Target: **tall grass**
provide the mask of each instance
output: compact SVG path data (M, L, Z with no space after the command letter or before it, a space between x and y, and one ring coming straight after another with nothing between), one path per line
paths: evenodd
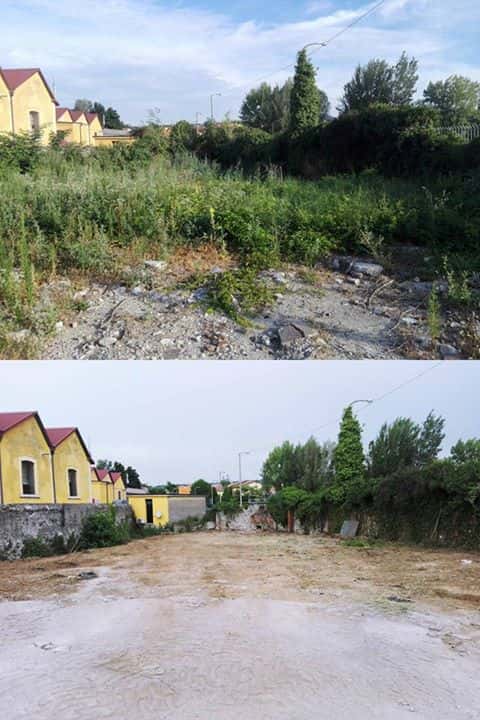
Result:
M141 162L126 162L123 156L101 151L86 157L79 150L63 152L51 150L42 154L28 173L9 166L0 171L0 319L25 314L34 302L35 284L40 279L59 273L80 272L93 276L114 274L118 267L119 249L137 248L138 252L164 256L176 247L212 241L237 254L247 265L266 266L284 260L313 264L328 252L359 249L366 232L383 237L386 245L393 242L421 242L442 253L477 248L480 241L480 213L474 202L480 186L479 177L440 179L427 189L410 180L385 179L374 173L323 178L315 182L271 176L266 179L248 178L237 172L220 173L215 167L188 156L179 161L155 155Z

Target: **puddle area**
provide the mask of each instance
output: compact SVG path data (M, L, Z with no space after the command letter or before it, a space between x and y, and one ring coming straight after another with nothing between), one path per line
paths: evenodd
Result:
M480 625L474 621L478 613L444 613L409 610L388 612L382 607L361 603L328 605L322 602L297 602L260 598L213 599L204 592L165 598L143 595L142 586L120 598L106 594L107 587L102 579L89 581L72 596L41 600L0 603L0 717L6 720L52 720L119 720L123 718L169 720L244 720L370 719L475 720L480 718Z

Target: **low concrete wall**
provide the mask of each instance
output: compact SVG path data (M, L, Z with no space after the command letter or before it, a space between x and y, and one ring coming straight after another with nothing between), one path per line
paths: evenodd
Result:
M186 495L177 497L171 496L168 497L169 516L169 522L174 523L185 519L188 517L203 517L206 512L206 499L202 496L184 496Z
M46 541L51 541L57 536L62 536L66 541L72 536L79 537L83 521L90 514L105 510L110 506L98 504L55 504L35 505L20 504L16 505L0 505L0 559L13 559L21 557L25 539L40 538ZM126 503L115 503L117 522L131 521L133 517L130 506Z

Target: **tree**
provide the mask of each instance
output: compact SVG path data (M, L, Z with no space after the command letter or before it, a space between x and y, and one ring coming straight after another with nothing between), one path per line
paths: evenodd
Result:
M328 483L331 475L333 454L334 447L333 443L328 442L320 445L312 436L306 443L297 450L298 456L298 485L305 490L311 492L315 492Z
M207 498L207 500L211 500L215 502L218 496L216 489L209 483L203 479L197 479L191 486L190 490L190 494L194 496L203 496Z
M353 413L351 406L348 406L343 413L337 444L334 451L333 459L335 475L335 484L342 486L353 485L357 483L361 483L365 475L365 461L363 448L361 438L361 429L359 421Z
M386 60L375 59L371 60L364 66L358 65L351 81L344 86L344 94L338 109L342 112L364 110L374 104L382 104L400 106L411 104L415 91L418 78L417 69L419 64L415 58L408 58L404 51L395 65L389 65Z
M189 151L193 151L197 142L198 137L196 129L192 124L186 121L180 121L172 127L169 138L169 143L170 149L174 154Z
M74 105L74 109L79 111L86 112L93 112L93 105L91 101L87 99L77 99Z
M280 446L273 449L265 461L262 470L262 484L266 490L273 488L277 491L288 486L297 484L299 476L299 469L298 465L299 453L299 449L287 441Z
M443 438L444 419L430 413L421 426L407 418L398 418L390 425L386 423L382 426L376 439L369 444L369 473L371 477L377 478L392 475L402 469L414 467L420 468L425 466L437 458Z
M453 125L480 120L480 83L463 76L453 75L442 81L430 82L424 92L423 104L438 109L441 118L441 122L445 125Z
M290 116L290 102L293 83L290 78L283 86L272 87L267 83L263 83L257 88L252 89L245 98L241 107L240 116L243 123L250 127L260 129L270 133L280 132L288 127Z
M96 101L95 103L94 101L92 108L92 112L97 114L99 118L101 125L104 126L105 120L105 106L101 103Z
M125 127L123 122L121 121L119 113L112 107L108 107L105 111L104 120L105 128L112 129L121 129Z
M459 440L451 449L451 458L453 462L457 464L471 462L480 464L480 439L473 438L465 441Z
M290 130L294 133L298 133L318 125L320 120L322 108L321 97L316 84L316 72L314 67L308 58L307 51L304 49L298 53L292 90L291 91L290 114Z

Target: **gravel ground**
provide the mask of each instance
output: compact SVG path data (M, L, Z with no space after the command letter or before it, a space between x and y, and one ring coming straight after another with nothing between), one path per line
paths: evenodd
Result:
M40 359L313 359L332 358L345 359L454 358L463 356L450 337L462 323L444 322L444 339L434 348L428 333L426 304L432 283L403 280L387 276L373 263L360 263L365 272L354 272L340 268L311 271L295 268L263 273L261 279L274 293L274 304L261 314L250 318L246 327L208 307L204 287L193 291L179 287L176 269L158 261L135 272L141 281L132 286L127 284L73 286L64 279L43 288L43 302L48 303L53 295L58 300L58 290L81 307L75 315L69 314L57 324L55 336L42 344L39 354ZM210 272L223 272L217 266Z

